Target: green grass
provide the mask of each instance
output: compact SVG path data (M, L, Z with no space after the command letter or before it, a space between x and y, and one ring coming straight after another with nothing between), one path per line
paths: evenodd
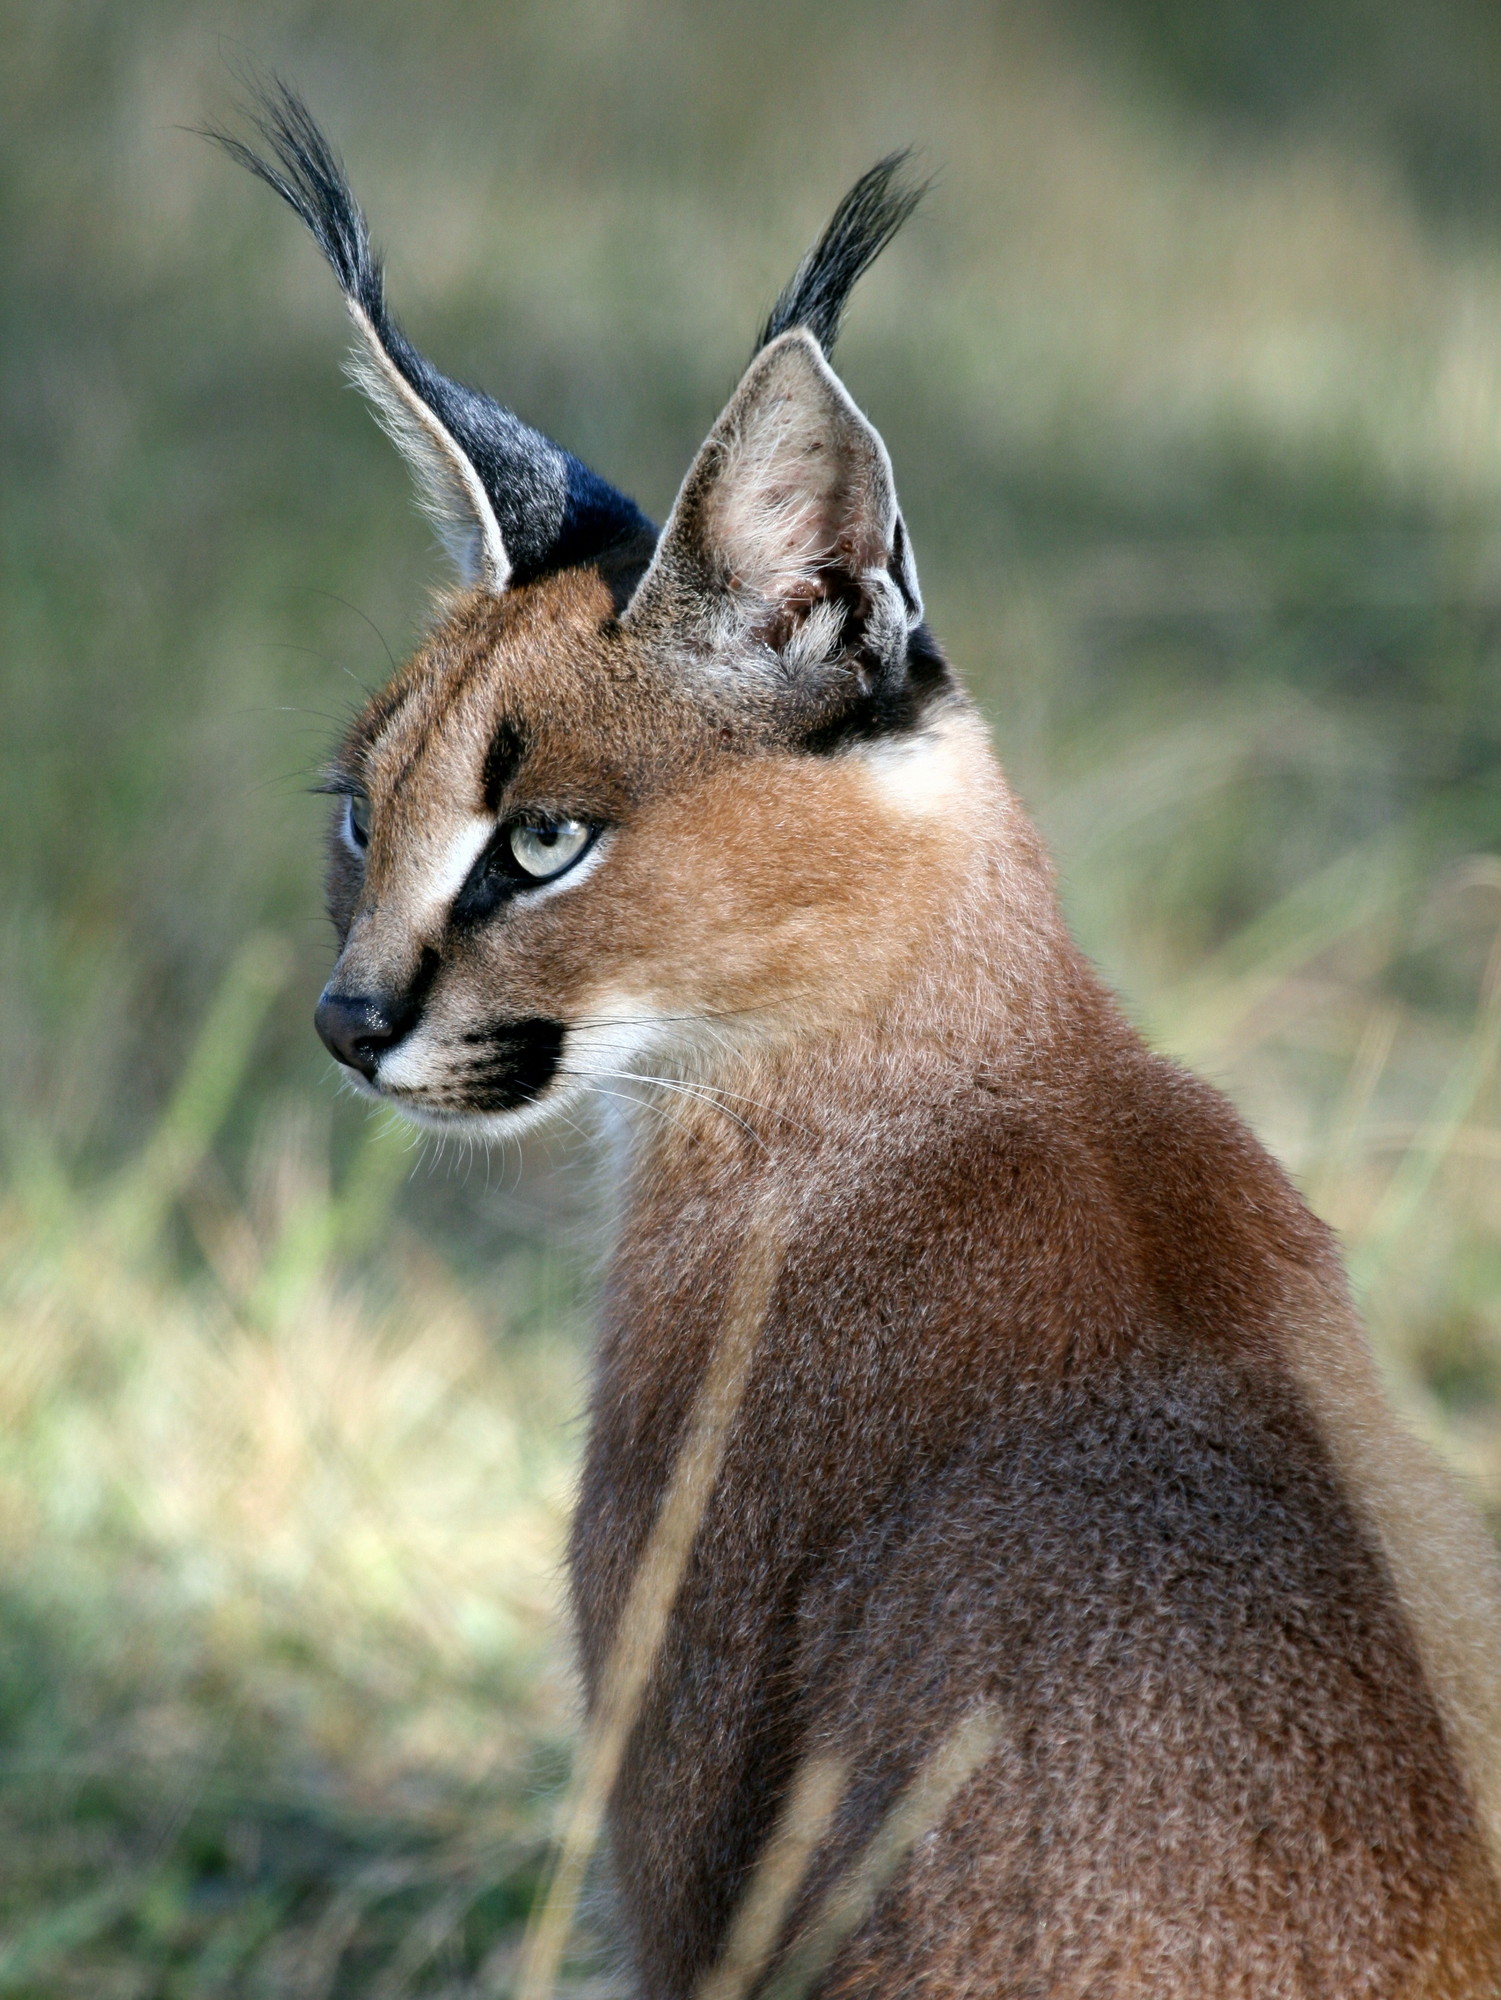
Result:
M481 1307L389 1212L409 1154L404 1140L374 1130L335 1185L314 1120L294 1115L267 1121L242 1190L193 1163L244 1066L244 1046L224 1031L265 1000L265 947L243 960L206 1026L180 1092L138 1156L105 1182L81 1182L33 1155L13 1177L0 1210L0 1292L7 1336L0 1380L0 1556L3 1572L0 1948L0 1992L214 1993L251 1974L256 1992L402 1991L430 1965L480 1967L512 1943L544 1850L547 1804L566 1765L571 1712L557 1645L555 1583L576 1393L577 1329L566 1315L538 1316L536 1272L501 1268Z
M969 6L588 0L404 6L22 0L0 69L0 1022L0 1994L177 2000L505 1994L569 1767L574 1718L557 1574L587 1353L590 1206L579 1148L489 1164L420 1150L335 1095L307 1019L328 955L315 886L321 807L302 791L344 714L418 630L431 563L398 463L336 372L343 331L330 282L286 215L182 126L224 115L242 51L299 80L338 137L387 251L396 306L439 362L504 394L662 514L794 254L856 171L894 143L927 141L940 188L853 309L842 362L891 445L935 627L993 718L1003 759L1054 843L1071 918L1151 1036L1221 1081L1345 1237L1393 1392L1501 1522L1501 108L1493 8L1439 0L1422 17L1380 0ZM609 1992L608 1941L584 1926L573 1988Z

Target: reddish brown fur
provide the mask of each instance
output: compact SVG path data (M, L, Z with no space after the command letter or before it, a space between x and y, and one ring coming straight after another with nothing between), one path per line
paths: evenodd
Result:
M617 989L711 1019L721 1040L691 1070L733 1096L753 1130L694 1103L642 1133L606 1306L590 1444L570 1555L586 1683L597 1677L716 1330L737 1243L768 1188L791 1223L784 1276L612 1811L621 1908L645 1994L687 1995L709 1967L799 1759L821 1749L849 1755L856 1776L801 1906L802 1922L948 1724L980 1694L999 1702L1006 1737L826 1976L826 1994L1473 1995L1501 1992L1501 1901L1469 1785L1360 1499L1342 1488L1296 1376L1309 1297L1346 1312L1330 1240L1221 1098L1142 1048L1066 939L1038 848L955 696L945 706L964 785L939 815L886 807L865 758L799 755L734 709L676 691L592 573L461 606L348 751L377 802L365 931L408 965L423 932L401 927L407 861L434 820L474 795L485 742L501 714L524 721L530 746L516 794L619 820L618 848L590 883L519 917L469 965L455 953L429 1003L440 1020L501 992L508 1012L577 1016Z
M342 950L318 1017L329 1048L378 1095L418 1116L491 1135L594 1088L638 1094L570 1560L586 1690L599 1711L606 1663L717 1341L747 1233L769 1226L786 1255L610 1803L621 1919L644 2000L687 2000L710 1974L798 1771L844 1771L845 1789L786 1918L780 1949L799 1948L937 1748L985 1717L998 1733L819 1976L823 1999L1009 1995L1032 2000L1494 2000L1501 1987L1501 1589L1477 1526L1387 1412L1329 1236L1218 1095L1144 1049L1067 939L1039 847L929 635L887 452L826 362L847 291L914 204L889 159L857 183L773 312L774 325L691 469L660 540L634 506L504 410L448 382L411 350L388 315L379 263L334 152L283 86L259 103L269 160L225 141L313 230L350 302L369 386L474 590L352 732L339 759L329 895Z
M582 1049L597 1020L654 1023L648 1072L718 1098L646 1097L664 1117L637 1120L570 1556L578 1632L591 1700L714 1340L743 1232L767 1197L787 1220L786 1264L611 1809L620 1914L644 1996L689 1996L711 1967L796 1770L814 1752L848 1758L852 1779L782 1940L792 1943L943 1733L979 1698L995 1703L1003 1737L824 1975L824 1995L1248 1996L1452 2000L1501 1992L1494 1729L1483 1714L1495 1580L1469 1552L1444 1560L1478 1607L1472 1632L1440 1633L1413 1591L1428 1526L1403 1539L1400 1493L1368 1494L1368 1364L1329 1236L1218 1095L1144 1049L1066 937L1040 849L957 689L940 686L910 729L820 755L803 748L823 694L794 700L772 676L703 670L704 640L684 641L669 529L667 578L620 618L621 579L578 569L496 599L467 597L345 746L343 772L372 799L366 868L335 843L332 891L346 981L400 985L428 958L418 1082L381 1091L422 1112L466 1114L465 1035L478 1024L546 1014ZM501 803L608 821L610 847L588 878L460 936L430 891L445 850L481 812L487 746L506 720L526 746Z
M835 759L770 757L776 735L730 695L715 704L693 694L652 649L614 625L610 592L596 571L575 571L496 601L476 596L462 602L372 715L357 724L340 762L379 802L367 867L361 872L336 838L331 849L331 906L345 936L344 977L358 986L400 986L410 979L422 951L440 943L446 912L421 913L419 893L431 840L479 803L483 754L498 719L525 718L529 749L509 790L517 798L611 821L619 827L609 866L587 889L587 922L572 898L516 914L503 935L454 954L432 1008L434 1022L474 1018L498 992L508 1014L551 1013L574 1019L602 994L617 989L717 1018L775 1001L779 1016L793 1015L800 990L818 1016L877 999L923 942L907 911L939 894L945 842L912 843L905 824L874 817L860 775ZM842 958L859 971L831 989L830 963ZM798 871L789 878L788 841L798 843Z
M771 1177L796 1223L782 1289L616 1812L617 1842L648 1993L690 1992L797 1759L815 1749L847 1753L859 1774L830 1863L857 1848L956 1710L982 1692L1000 1700L1010 1737L830 1976L828 1993L1482 1994L1501 1983L1501 1908L1472 1808L1384 1571L1289 1379L1279 1310L1283 1267L1338 1283L1326 1238L1217 1097L1135 1047L1077 972L1077 1041L1036 1065L1025 1050L895 1051L884 1039L757 1081L763 1102L789 1110L771 1161L744 1140L702 1130L661 1145L643 1174L613 1293L573 1553L587 1668L594 1670L671 1456L749 1202ZM1275 1599L1259 1604L1199 1559L1254 1569L1257 1550L1182 1548L1184 1607L1149 1568L1150 1532L1071 1564L1069 1477L1093 1484L1105 1514L1160 1504L1105 1423L1140 1395L1148 1422L1190 1399L1204 1457L1144 1468L1185 1482L1208 1511L1259 1480L1262 1513L1294 1517ZM1018 1488L1019 1425L1063 1454L1056 1485ZM1089 1617L1060 1620L1055 1599L1078 1591ZM1093 1453L1075 1439L1081 1421L1106 1434Z

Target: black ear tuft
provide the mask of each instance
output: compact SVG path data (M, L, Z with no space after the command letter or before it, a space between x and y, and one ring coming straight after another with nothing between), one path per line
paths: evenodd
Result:
M209 129L205 135L288 202L323 250L349 305L362 344L355 375L415 470L424 498L465 581L498 590L595 557L618 544L639 540L647 551L656 533L637 506L575 458L494 400L445 377L414 349L387 311L381 262L338 157L300 99L283 81L254 86L250 119L268 151L265 158L231 134Z
M756 352L793 327L810 330L827 356L837 341L844 309L855 284L906 222L930 188L931 180L914 184L903 180L902 173L912 155L908 148L885 157L863 175L844 197L816 245L807 253L773 307L756 344Z
M340 160L302 102L279 77L254 91L255 107L248 116L273 157L266 160L232 134L212 127L203 134L283 198L302 220L323 251L346 297L360 305L379 332L389 327L381 263L373 251L365 218L350 188Z

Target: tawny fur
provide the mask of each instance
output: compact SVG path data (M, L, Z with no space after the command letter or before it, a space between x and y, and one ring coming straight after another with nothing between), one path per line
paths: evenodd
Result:
M1491 1783L1470 1759L1495 1753L1444 1724L1460 1690L1438 1680L1456 1637L1418 1632L1379 1540L1391 1514L1348 1485L1319 1425L1356 1414L1303 1393L1334 1329L1350 1374L1367 1367L1328 1238L1218 1096L1141 1049L1062 938L1047 886L997 787L996 838L925 939L919 968L877 1017L720 1074L759 1106L769 1151L705 1120L645 1147L613 1284L573 1556L586 1662L595 1667L672 1452L749 1207L770 1180L793 1221L787 1273L617 1809L617 1841L650 1993L691 1992L797 1761L814 1750L843 1752L861 1775L815 1891L863 1842L921 1757L976 1694L998 1701L1007 1740L830 1975L830 1994L1466 1995L1501 1991L1501 1907L1477 1801ZM1470 1679L1494 1685L1494 1586L1481 1561L1456 1577L1452 1617L1476 1617Z
M458 811L476 809L482 754L499 717L525 722L533 747L512 780L517 795L619 819L615 849L593 879L520 917L469 966L453 955L430 1004L430 1034L493 1009L696 1021L666 1072L716 1090L738 1116L673 1096L671 1119L643 1116L607 1299L588 1456L570 1554L586 1682L597 1676L710 1348L746 1221L769 1188L790 1222L784 1278L612 1813L621 1910L645 1994L686 1996L710 1966L799 1760L819 1750L848 1755L857 1776L798 1909L802 1921L957 1714L985 1694L1006 1720L1004 1743L913 1857L819 1989L831 1994L1475 1996L1501 1991L1501 1908L1494 1865L1496 1592L1479 1532L1381 1402L1329 1237L1219 1096L1141 1046L1066 936L1038 841L1001 778L968 702L949 695L912 739L825 758L794 753L664 679L660 658L619 626L605 582L577 571L502 601L465 600L355 743L380 812L364 896L408 956L438 934L404 918L403 892ZM1422 1599L1437 1551L1446 1569L1440 1605Z
M855 188L776 309L769 336L691 469L663 535L559 449L421 362L391 322L364 225L326 140L285 90L260 121L276 165L229 143L314 229L403 402L398 434L431 484L429 414L459 459L460 536L495 546L423 650L351 730L329 781L345 800L330 841L330 903L342 950L319 1014L328 1043L385 1102L470 1132L507 1132L595 1087L633 1100L619 1237L608 1282L569 1570L585 1686L591 1705L719 1335L746 1236L777 1216L784 1262L609 1808L620 1926L643 2000L688 2000L710 1973L800 1770L848 1774L770 1961L797 1947L930 1755L979 1704L999 1734L818 1977L823 2000L1493 2000L1501 1991L1501 1590L1481 1527L1387 1408L1328 1233L1218 1094L1144 1048L1066 934L1040 846L926 627L886 450L826 363L846 290L910 207L886 161ZM590 842L553 881L518 877L505 843L538 823Z

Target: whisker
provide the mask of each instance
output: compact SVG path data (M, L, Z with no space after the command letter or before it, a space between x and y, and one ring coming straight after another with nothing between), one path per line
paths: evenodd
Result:
M595 1072L570 1072L591 1082L597 1077L608 1077L650 1088L657 1086L706 1104L737 1125L758 1145L765 1147L765 1140L744 1118L717 1099L707 1088L702 1090L679 1080L662 1077L643 1076L635 1073L611 1070ZM769 1109L758 1105L757 1109Z
M398 663L384 635L374 620L357 605L329 590L309 585L294 585L293 589L309 594L321 596L349 610L367 626L381 644L393 673L397 671ZM350 675L361 685L356 676Z
M685 1079L662 1076L647 1076L629 1072L605 1072L621 1079L647 1085L661 1084L665 1088L678 1090L700 1096L707 1102L724 1099L744 1104L807 1136L811 1136L809 1128L775 1106L758 1099L697 1078ZM720 1105L727 1115L731 1115L726 1106Z
M707 1024L711 1022L751 1019L771 1011L763 1006L712 1010L697 1009L671 1014L653 1012L639 1015L613 1015L597 1017L581 1017L569 1025L580 1027L652 1026L662 1024Z
M633 1078L638 1082L652 1081L661 1083L667 1090L701 1102L718 1111L737 1125L762 1149L766 1151L766 1143L762 1135L744 1118L707 1092L696 1089L691 1085L674 1079L649 1079Z
M630 1104L636 1109L651 1113L670 1128L675 1122L668 1111L662 1106L651 1101L622 1092L609 1090L597 1084L594 1086L595 1094Z

